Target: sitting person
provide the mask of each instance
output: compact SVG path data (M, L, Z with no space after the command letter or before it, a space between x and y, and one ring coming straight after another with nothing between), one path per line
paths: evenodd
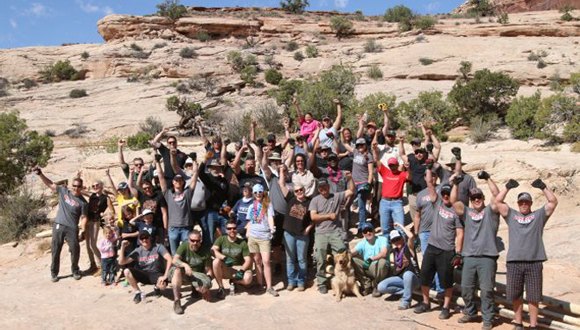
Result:
M135 264L125 269L124 274L131 286L136 292L133 300L136 304L141 302L145 296L139 287L138 283L154 285L154 291L156 295L160 295L162 290L166 288L168 275L172 262L171 256L163 245L152 243L151 234L145 230L139 233L139 238L141 245L127 256L125 256L125 250L130 243L124 239L121 245L119 265L127 265L135 262ZM163 273L163 259L165 259L165 270Z
M353 258L353 264L356 276L361 285L364 296L372 292L373 297L380 297L381 293L377 289L377 284L387 277L388 273L387 262L387 239L382 236L376 236L372 224L366 222L362 228L364 239L358 242L356 246L351 251Z
M216 296L220 299L225 298L225 291L223 285L223 279L230 279L230 295L235 294L235 284L240 284L248 287L252 282L253 277L251 269L252 265L252 261L247 242L237 237L237 225L235 220L230 220L226 225L227 235L221 236L215 241L211 249L215 258L213 261L213 272L219 288Z
M194 290L200 293L205 300L209 302L209 290L211 287L211 277L212 273L211 264L211 256L209 250L202 248L202 237L200 232L196 230L192 230L188 236L189 241L183 242L179 246L173 259L173 265L170 270L169 277L173 287L174 299L174 312L179 315L183 314L184 310L180 303L181 293L180 289L183 281L191 283Z
M398 309L403 310L410 308L412 297L412 293L414 289L418 289L420 285L418 264L415 253L414 239L414 235L411 231L395 222L396 229L390 232L390 240L392 248L390 252L393 272L391 277L386 278L378 284L378 290L381 294L385 293L389 293L393 295L402 296L400 302ZM400 234L399 230L405 232L407 240Z

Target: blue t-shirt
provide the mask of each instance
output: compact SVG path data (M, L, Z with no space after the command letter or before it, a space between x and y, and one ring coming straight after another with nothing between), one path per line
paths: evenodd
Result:
M375 241L373 245L368 242L366 238L357 243L355 249L359 255L363 257L363 260L366 260L370 258L379 254L383 248L387 248L387 241L386 237L382 236L375 236Z
M232 210L236 216L238 231L246 226L247 222L247 213L250 206L253 202L253 198L249 197L247 201L244 201L244 198L239 199L234 206Z

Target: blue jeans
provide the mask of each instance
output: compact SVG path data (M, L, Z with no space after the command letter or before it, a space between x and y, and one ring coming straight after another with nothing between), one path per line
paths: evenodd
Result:
M359 208L358 212L359 220L358 228L362 230L362 226L366 223L366 202L369 196L370 192L369 184L365 182L366 183L357 184L356 187L358 208ZM349 229L345 228L345 231Z
M284 231L284 243L286 254L286 264L288 285L299 286L305 286L307 273L307 251L310 239L308 235L297 235Z
M421 252L423 256L424 256L428 243L428 242L430 235L430 231L420 232L419 235L420 242L421 248ZM434 280L434 284L432 285L432 289L433 289L439 293L443 293L444 289L442 288L437 274L435 274Z
M207 211L194 212L194 217L198 216L199 223L202 229L202 247L207 248L211 248L215 239L215 233L216 225L220 226L219 215L218 210L205 210Z
M404 216L403 203L402 199L395 200L391 200L381 199L379 206L380 222L383 234L389 242L389 234L394 228L393 221L404 227ZM402 236L405 233L399 230Z
M169 227L168 239L169 241L171 253L174 256L178 247L183 241L188 240L188 235L192 228L188 227Z
M394 276L387 278L380 282L377 286L377 290L381 293L386 293L398 295L402 295L400 305L402 306L409 307L411 303L413 289L417 288L421 285L419 279L416 274L410 271L405 271L402 277L398 276Z

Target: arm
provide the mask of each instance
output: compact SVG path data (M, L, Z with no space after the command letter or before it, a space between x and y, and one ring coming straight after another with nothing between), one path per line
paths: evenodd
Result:
M381 131L384 136L386 136L388 131L389 123L388 113L388 109L384 109L386 110L383 110L383 119L384 123Z
M127 246L130 244L128 241L124 240L121 243L121 248L119 252L119 265L124 265L129 264L133 262L133 259L125 256L126 255L125 251Z
M456 252L457 254L461 254L463 246L464 234L464 229L462 228L456 228L456 242L455 240L456 248Z
M177 162L177 150L174 146L170 146L170 162L172 169L175 174L180 173L181 168L179 166Z
M335 99L332 101L336 104L337 110L337 115L334 121L333 126L333 127L337 133L342 124L342 107L341 103L339 99ZM337 139L340 137L336 136L335 139Z
M227 166L227 145L226 141L228 141L229 140L224 140L220 151L220 164L223 166Z
M287 167L289 168L292 164L293 159L295 150L293 146L285 155L283 153L283 164Z
M40 167L36 166L33 169L34 172L38 175L41 180L53 193L57 191L57 185L51 180L47 177L45 176Z
M433 144L433 150L432 154L435 161L438 161L440 155L441 149L441 145L439 140L434 133L433 135L431 130L429 130L427 131L428 137L430 137Z
M373 157L377 165L377 169L381 168L380 167L380 162L378 144L378 130L373 137L373 139L371 143L371 146Z
M420 221L421 211L420 209L415 213L415 217L413 219L413 223L414 233L415 231L418 235L420 228Z
M357 114L358 124L358 128L356 136L356 138L359 138L363 136L364 130L364 121L362 116L358 115Z
M321 214L317 214L319 213L315 210L312 210L310 211L311 219L313 222L320 222L329 220L333 221L336 219L336 215L335 213Z
M401 134L398 136L399 142L399 155L402 160L403 158L404 163L409 163L408 157L407 157L404 146L405 136Z
M166 251L163 257L165 260L166 269L165 270L164 275L158 278L157 285L159 287L163 287L167 284L165 283L164 283L168 278L169 271L172 265L172 259L170 253Z
M160 139L169 131L169 128L165 127L150 141L150 144L154 149L158 149L161 145Z
M540 189L544 194L547 200L547 204L544 206L547 218L549 218L553 213L556 207L557 207L558 201L555 195L545 184L541 179L538 179L531 183L532 187L534 187Z
M136 198L138 197L138 192L135 186L135 184L133 180L132 181L134 170L135 169L130 169L129 174L128 186L131 192L131 195ZM143 174L146 170L145 170L142 168L138 175L138 177L137 181L140 182L141 182Z
M113 194L115 198L119 195L118 194L115 183L114 183L110 174L110 170L107 168L105 171L105 173L108 179L109 183L113 190Z
M120 139L118 141L118 156L119 162L122 167L126 165L127 165L124 159L123 148L126 142L124 140Z
M185 262L181 261L181 256L177 254L176 253L172 260L171 264L174 266L179 268L183 268L185 272L188 276L191 276L192 274L192 270L190 266L190 265Z
M199 173L199 169L197 161L195 161L194 160L192 169L193 173L189 186L189 189L193 192L195 189L198 179Z
M252 267L252 260L250 256L245 256L244 258L244 262L242 266L242 269L244 272L251 269Z
M454 184L453 183L452 188L450 195L450 200L457 215L459 216L463 216L464 212L464 204L460 201L458 201L458 185Z
M344 174L347 180L347 189L345 192L345 199L346 199L354 195L355 193L355 186L354 181L353 181L351 172L345 171L344 170Z
M367 164L368 168L368 176L367 181L369 185L372 185L372 183L374 179L374 162L370 162Z
M155 160L155 165L157 169L158 173L159 184L163 193L168 189L167 183L165 178L164 171L163 167L160 165L158 157L156 157Z
M410 252L414 254L415 249L414 248L414 241L415 235L412 230L411 230L406 226L401 226L400 224L396 223L394 223L394 227L399 229L403 231L407 237L407 244L409 248Z
M212 252L215 258L220 260L223 261L226 257L225 255L221 253L220 248L219 246L215 245L213 245L211 249Z
M263 149L261 161L261 167L268 183L272 175L272 172L270 168L268 163L268 159L270 152L269 147L264 147Z
M197 125L200 136L202 139L202 141L204 148L208 145L209 141L206 136L202 126L201 123Z
M431 170L428 169L426 172L426 181L430 199L431 201L431 203L435 203L437 200L438 196L436 192L435 187L433 184L432 179L432 174Z
M303 116L300 106L300 105L296 97L293 97L292 102L296 109L296 113L298 118L302 118Z
M499 192L495 199L495 203L497 208L497 210L500 214L502 217L506 218L509 212L509 207L504 201L504 200L506 196L509 191L509 190L506 186L506 188Z
M249 138L250 142L251 142L255 143L256 139L255 134L255 129L257 124L255 120L253 118L250 125L250 129Z
M288 189L286 185L286 182L285 165L280 165L279 170L279 181L278 179L279 186L281 190L283 197L286 198L288 194Z
M232 164L232 168L233 168L235 174L238 175L241 171L241 166L240 166L242 154L248 149L248 145L247 144L243 144L236 154L235 158Z

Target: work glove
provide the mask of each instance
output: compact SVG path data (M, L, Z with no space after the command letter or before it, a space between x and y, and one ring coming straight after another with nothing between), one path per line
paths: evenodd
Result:
M244 272L243 270L239 270L235 272L234 277L235 280L242 280L244 276Z
M453 183L454 185L458 185L462 182L464 178L463 175L456 175L453 179Z
M234 259L230 257L226 257L224 260L224 264L228 267L232 267L234 264Z
M430 153L432 153L434 147L433 143L429 142L426 146L426 150Z
M490 177L489 173L483 170L482 169L479 173L478 171L477 177L480 179L486 180L490 179Z
M541 190L544 190L546 187L546 185L542 180L538 178L531 183L532 187L537 188Z
M507 189L511 189L515 188L519 186L519 184L516 180L512 179L508 179L510 180L505 184L505 186Z
M433 168L434 163L433 159L430 158L425 161L426 167L429 171L430 170Z
M463 262L462 257L459 253L455 253L454 257L452 258L451 263L452 267L457 268L461 267Z
M155 159L158 163L159 162L162 160L162 156L159 154L155 154Z
M455 147L451 149L452 154L454 155L457 160L461 160L461 149L459 147Z
M372 263L372 259L370 258L366 259L363 263L363 268L364 270L368 270L370 267Z
M190 152L188 156L194 161L198 160L197 159L197 153L195 152Z

